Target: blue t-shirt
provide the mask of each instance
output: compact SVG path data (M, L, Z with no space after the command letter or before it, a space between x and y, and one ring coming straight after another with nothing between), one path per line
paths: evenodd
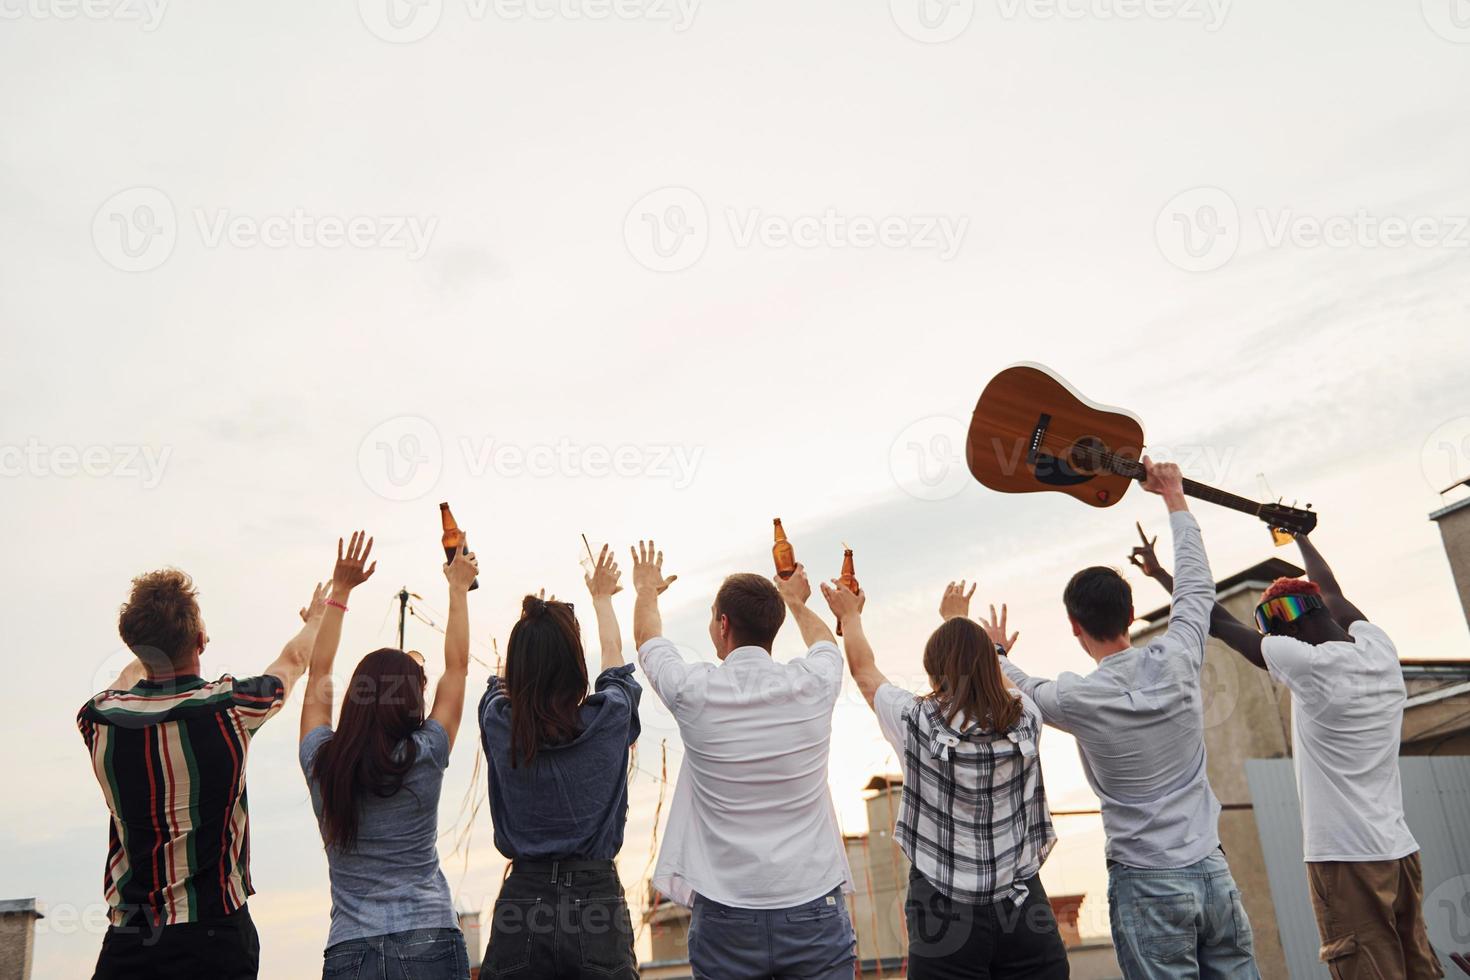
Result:
M531 766L512 767L510 752L510 702L499 677L491 677L479 707L480 730L487 764L490 803L496 848L511 860L613 860L622 846L628 806L627 776L629 749L641 733L637 708L642 689L633 678L634 665L628 664L604 671L595 681L594 690L580 709L581 735L561 745L541 745Z
M437 846L437 817L444 772L449 762L449 735L437 721L429 720L411 736L418 753L397 794L383 799L370 792L362 797L356 850L343 853L333 846L327 847L332 904L328 947L345 941L419 929L459 928L447 883L440 867ZM319 785L310 777L315 754L334 736L329 726L319 726L307 734L300 744L299 759L310 789L312 804L320 826L322 803Z

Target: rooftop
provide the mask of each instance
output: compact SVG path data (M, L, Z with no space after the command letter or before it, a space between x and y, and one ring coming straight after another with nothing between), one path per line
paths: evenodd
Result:
M21 899L0 900L0 915L23 914L33 915L37 918L45 918L37 906L37 901L34 897Z
M1431 513L1429 516L1431 520L1438 521L1447 516L1470 506L1470 497L1466 497Z

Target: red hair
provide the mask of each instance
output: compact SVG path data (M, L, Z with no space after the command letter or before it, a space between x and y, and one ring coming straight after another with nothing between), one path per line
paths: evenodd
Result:
M1260 601L1264 602L1284 596L1298 595L1321 596L1321 588L1315 583L1305 579L1281 577L1275 580L1264 592Z

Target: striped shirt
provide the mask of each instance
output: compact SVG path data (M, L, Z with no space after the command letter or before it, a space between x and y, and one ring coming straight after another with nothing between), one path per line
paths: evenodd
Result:
M189 675L162 682L143 681L129 691L111 690L94 696L78 713L77 724L90 753L95 774L111 814L104 885L111 923L119 926L141 911L155 924L169 925L227 916L242 907L250 894L248 808L245 780L246 755L253 733L284 705L283 681L271 675L239 679L225 675L215 682Z

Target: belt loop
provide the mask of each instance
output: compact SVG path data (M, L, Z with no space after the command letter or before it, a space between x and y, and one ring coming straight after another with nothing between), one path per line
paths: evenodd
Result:
M559 874L559 861L553 860L551 863L552 871L551 876L551 880L554 884L558 880Z

